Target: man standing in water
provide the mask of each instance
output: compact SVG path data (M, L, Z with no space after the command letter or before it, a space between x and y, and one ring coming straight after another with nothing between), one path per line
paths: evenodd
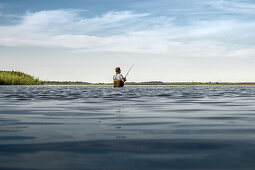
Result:
M121 74L121 70L120 67L116 67L115 70L116 73L113 77L113 81L114 87L123 87L124 85L125 80L126 82L126 78L122 76L124 75Z

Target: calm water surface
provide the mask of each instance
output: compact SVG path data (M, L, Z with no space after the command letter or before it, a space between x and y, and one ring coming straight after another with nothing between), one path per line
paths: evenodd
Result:
M0 169L123 169L248 169L255 169L255 86L127 86L123 88L115 89L110 86L0 86Z

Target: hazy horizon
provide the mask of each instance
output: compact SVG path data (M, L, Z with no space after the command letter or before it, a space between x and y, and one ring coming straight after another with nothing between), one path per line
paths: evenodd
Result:
M111 83L115 67L120 66L124 76L131 65L135 64L127 79L131 82L159 81L170 82L254 82L255 66L255 2L251 0L210 0L206 1L200 0L191 1L187 0L160 0L156 1L150 0L125 0L120 2L113 0L96 0L92 1L82 0L58 0L54 1L46 0L42 1L24 0L0 0L0 70L18 70L36 76L43 80L62 81L81 81L95 83Z

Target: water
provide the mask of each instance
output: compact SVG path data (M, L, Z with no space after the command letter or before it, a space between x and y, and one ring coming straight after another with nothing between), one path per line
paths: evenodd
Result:
M110 86L0 86L0 169L123 169L249 169L255 169L255 86L127 86L123 88L115 89Z

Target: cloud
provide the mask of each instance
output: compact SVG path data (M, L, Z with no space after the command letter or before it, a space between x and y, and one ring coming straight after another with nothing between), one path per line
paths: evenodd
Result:
M117 36L93 36L91 32L99 34L107 29L111 29L115 30L119 26L126 26L129 22L136 21L143 17L149 15L144 13L140 14L137 14L130 11L121 11L119 12L111 11L99 17L89 18L83 18L79 15L81 11L79 10L53 10L51 11L42 11L34 13L27 12L19 24L15 25L7 26L0 26L0 44L7 46L30 46L55 47L72 48L76 49L80 48L85 49L98 49L106 44L115 40Z
M253 32L255 25L252 21L244 22L235 19L229 20L199 20L183 25L178 25L174 24L175 20L173 16L152 16L147 13L139 13L131 11L110 11L100 16L96 16L91 18L87 18L82 15L83 10L50 10L52 11L27 12L22 18L18 24L5 26L0 26L0 45L13 47L22 46L52 48L64 48L80 52L95 52L99 51L116 52L121 52L153 54L161 54L169 56L184 57L253 57L254 51L253 47L249 47L254 44L255 33Z
M32 13L28 12L23 18L22 22L20 26L27 29L33 29L36 31L44 32L46 31L59 34L88 34L92 32L96 32L108 28L115 28L119 26L123 26L127 25L130 21L137 20L148 15L148 14L144 13L140 14L134 13L130 11L110 11L106 13L101 16L97 16L92 18L87 18L81 17L82 10L52 10L50 11L43 11Z
M239 13L251 14L255 14L255 4L243 2L231 1L221 0L217 0L219 1L209 1L208 4L209 4L216 8L227 12L236 13L241 14Z

